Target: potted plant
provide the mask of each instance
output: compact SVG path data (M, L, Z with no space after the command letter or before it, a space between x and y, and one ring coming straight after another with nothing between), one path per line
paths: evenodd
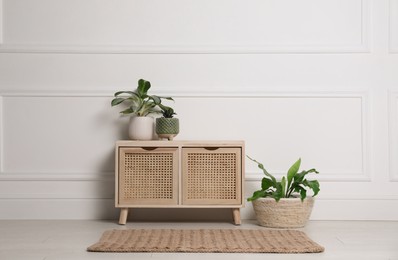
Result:
M130 115L129 132L129 137L134 140L151 140L153 136L154 130L154 121L153 117L147 116L152 113L161 113L158 107L161 103L162 99L174 100L170 97L162 97L154 95L148 95L148 91L151 86L150 82L143 79L138 80L138 88L134 91L119 91L114 94L115 98L111 102L111 106L115 106L123 103L128 104L128 108L120 112L121 114L126 115Z
M174 115L176 115L173 108L166 106L162 104L158 104L161 109L162 117L156 119L156 132L160 138L168 138L168 140L173 140L173 139L179 132L179 119L177 118L173 118Z
M265 176L262 180L260 190L255 191L251 197L246 200L252 201L256 217L260 225L268 227L279 228L295 228L305 226L310 216L313 207L314 201L313 197L316 196L320 190L318 180L307 180L306 175L310 173L318 173L317 169L304 170L299 173L301 159L297 160L290 168L285 176L279 181L264 168L263 164L247 156L249 159L258 164L258 166L263 172ZM308 188L314 192L312 197L307 197L307 192Z

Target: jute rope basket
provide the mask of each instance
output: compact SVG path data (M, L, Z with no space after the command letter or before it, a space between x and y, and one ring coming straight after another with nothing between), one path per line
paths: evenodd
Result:
M260 198L253 201L253 205L256 216L258 221L261 226L276 228L293 228L304 227L308 220L311 214L314 202L313 197L308 197L303 201L299 198L283 198L276 202L274 198Z

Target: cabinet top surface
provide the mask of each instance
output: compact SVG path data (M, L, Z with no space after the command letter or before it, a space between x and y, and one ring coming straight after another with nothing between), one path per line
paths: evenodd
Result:
M120 140L116 141L116 146L244 146L244 141L242 140L175 140L171 141L163 140L138 141L133 140Z

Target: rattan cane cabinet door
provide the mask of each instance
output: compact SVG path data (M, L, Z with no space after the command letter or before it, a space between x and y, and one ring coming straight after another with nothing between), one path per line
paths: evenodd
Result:
M241 156L242 152L240 147L215 148L182 148L182 156L183 204L188 205L242 205L242 191L241 187L242 181L242 170L241 166L242 162Z
M139 147L135 148L127 147L120 147L119 152L118 201L120 206L149 205L176 205L178 202L178 147Z

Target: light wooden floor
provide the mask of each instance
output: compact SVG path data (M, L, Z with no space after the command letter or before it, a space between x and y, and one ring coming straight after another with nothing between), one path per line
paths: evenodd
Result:
M55 259L59 260L66 259L181 259L218 259L234 260L255 259L349 259L398 260L398 222L335 221L311 221L304 230L312 239L325 247L325 252L320 254L299 254L295 255L279 254L233 254L153 253L94 253L86 252L86 247L97 241L104 230L112 229L137 228L262 228L252 222L244 222L240 227L236 227L229 223L143 223L131 222L124 226L117 225L115 221L56 220L46 221L27 221L1 220L0 225L0 260L35 259Z

